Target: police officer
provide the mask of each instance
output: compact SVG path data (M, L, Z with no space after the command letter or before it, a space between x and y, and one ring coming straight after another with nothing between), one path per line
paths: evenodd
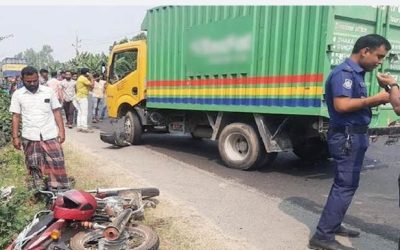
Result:
M359 237L359 232L346 228L341 224L355 192L359 184L360 173L364 157L369 144L369 139L367 134L368 126L371 120L371 107L389 102L389 94L384 90L373 96L368 97L364 77L366 72L371 71L381 64L391 47L390 43L382 36L375 34L369 34L358 39L353 48L351 56L342 63L333 69L327 80L325 87L326 101L330 117L330 124L328 134L328 143L330 154L337 164L334 181L329 194L315 233L309 242L309 248L314 249L345 250L350 250L354 248L344 246L335 240L335 234L350 237Z

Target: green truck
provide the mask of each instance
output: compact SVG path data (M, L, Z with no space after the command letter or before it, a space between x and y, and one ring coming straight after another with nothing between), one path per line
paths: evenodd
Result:
M116 126L114 131L101 132L101 140L118 145L139 144L142 133L162 132L169 133L189 133L195 138L206 138L218 141L220 156L227 166L239 169L249 169L271 165L278 152L292 151L302 159L317 160L329 157L326 142L326 135L329 119L324 96L324 83L331 69L348 57L357 38L365 34L376 33L385 36L391 43L393 47L379 71L389 72L396 77L400 77L400 8L387 6L378 7L356 6L167 6L150 9L142 23L142 30L147 32L147 40L130 42L114 47L109 58L106 95L109 115ZM397 117L389 104L374 108L370 132L371 136L398 134ZM376 71L367 74L365 79L371 96L380 90L375 76Z

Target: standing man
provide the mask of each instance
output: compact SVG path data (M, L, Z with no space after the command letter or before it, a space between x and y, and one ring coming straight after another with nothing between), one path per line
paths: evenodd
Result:
M72 102L75 95L75 81L71 79L72 76L71 71L67 70L66 72L65 70L65 79L61 82L61 86L63 93L64 100L63 105L64 110L66 115L67 124L68 128L72 128L73 127L74 113L75 109L73 104Z
M59 74L57 79L60 81L63 81L65 78L65 74L67 73L63 70L61 70Z
M11 77L7 78L9 79L9 95L13 95L13 94L17 89L17 85L15 77Z
M56 97L54 92L48 87L39 84L38 72L35 68L28 66L21 71L22 79L24 87L15 91L11 99L10 112L12 112L12 138L13 144L16 149L21 150L21 143L24 150L28 172L35 168L40 170L41 174L49 177L47 185L49 188L60 189L69 188L69 183L65 169L64 162L64 154L61 145L65 140L65 133L60 108L61 106ZM22 117L22 143L19 133L19 126Z
M395 78L392 76L388 74L382 74L378 73L377 76L378 81L380 86L384 88L390 95L389 99L395 113L400 116L400 87ZM399 173L398 179L399 199L399 207L400 205L400 175ZM399 237L398 247L400 250L400 239Z
M40 70L39 74L40 72L39 83L42 85L47 85L48 78L48 74L49 74L48 70L44 69L40 69Z
M105 86L105 81L101 79L100 80L100 76L97 72L93 75L95 82L94 80L93 97L93 103L94 107L93 112L94 116L92 120L93 124L99 121L99 112L101 112L101 117L103 120L104 116L102 111L103 111L104 102L103 102Z
M330 122L328 134L328 143L330 154L337 164L334 181L329 194L315 233L309 242L309 248L314 249L343 250L350 250L354 248L344 246L335 240L335 234L350 237L359 237L359 232L346 228L341 225L345 214L359 185L360 173L365 154L369 144L369 138L367 132L372 115L371 108L389 101L389 94L383 91L371 97L367 97L367 89L364 80L365 73L371 71L381 64L391 47L390 43L382 36L375 34L371 34L359 38L354 45L351 56L333 70L327 79L325 92L327 105L330 117Z
M389 94L390 95L389 99L395 113L400 116L400 92L399 85L394 77L388 74L377 73L377 78L380 86L386 90Z
M78 78L78 74L75 72L71 72L72 74L72 79L73 81L74 79L75 83Z
M89 105L88 101L89 91L94 87L94 81L92 76L89 72L89 68L82 68L80 72L82 74L78 78L76 82L76 98L78 114L77 121L77 131L86 133L94 131L89 130L88 123L89 115L88 111Z
M57 78L57 72L53 71L51 73L51 79L47 81L47 86L51 88L56 94L56 96L60 103L61 105L63 102L63 94L62 90L61 83Z
M16 76L16 85L17 89L19 89L23 87L23 83L21 79L21 76L17 75L19 76Z

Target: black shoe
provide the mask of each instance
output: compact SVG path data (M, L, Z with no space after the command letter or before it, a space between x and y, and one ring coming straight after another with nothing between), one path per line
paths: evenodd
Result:
M308 247L311 249L324 250L356 250L356 248L348 247L343 245L337 241L335 240L319 240L314 236L310 239Z
M347 228L341 225L339 229L335 234L338 235L347 237L356 238L354 237L359 237L360 233L360 232L350 229Z

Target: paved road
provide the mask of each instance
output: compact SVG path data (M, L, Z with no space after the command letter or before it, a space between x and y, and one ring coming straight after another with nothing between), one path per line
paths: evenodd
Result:
M160 153L164 154L203 170L251 187L269 196L278 197L284 201L295 205L313 213L319 214L323 206L332 183L333 171L333 162L326 162L313 164L302 161L291 153L283 153L279 155L272 168L249 172L230 169L224 166L219 157L217 143L207 140L195 140L187 136L182 136L162 134L163 135L145 135L143 141L145 146ZM400 172L400 145L384 146L384 139L370 145L365 161L359 189L347 214L345 222L366 232L380 236L391 241L397 241L400 234L400 219L399 198L397 184L397 178ZM100 128L108 127L105 122L96 125Z

